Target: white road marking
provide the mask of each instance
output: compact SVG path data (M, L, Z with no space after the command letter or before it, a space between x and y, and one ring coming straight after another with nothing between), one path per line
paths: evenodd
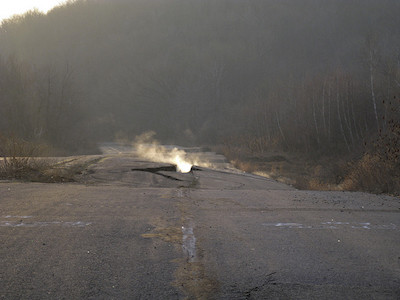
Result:
M360 222L362 223L354 222L335 222L322 222L318 224L313 224L289 223L277 222L279 223L262 223L262 226L270 227L296 229L342 229L346 228L357 229L365 229L369 230L373 229L380 230L398 230L398 226L392 223L388 224L372 224L369 222Z
M7 218L5 219L12 218L17 218L21 219L32 218L32 216L17 216L7 215L5 216L0 217L3 218Z
M9 219L18 219L20 220L14 220L0 221L0 227L41 227L54 225L58 225L68 227L85 227L91 224L91 222L75 221L43 221L21 222L23 221L19 219L22 219L32 218L32 216L13 216L7 215L0 218Z
M193 232L193 227L190 225L186 227L182 225L182 248L184 252L187 256L189 262L194 262L196 259L196 240L195 236Z

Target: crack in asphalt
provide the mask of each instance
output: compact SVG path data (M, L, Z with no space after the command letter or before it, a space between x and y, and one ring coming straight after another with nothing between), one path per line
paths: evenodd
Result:
M177 181L184 181L184 180L159 172L173 172L177 173L177 168L175 165L171 165L169 166L152 167L144 168L132 168L131 171L138 171L147 172L165 177L166 178ZM197 171L201 171L201 169L197 167L195 167L194 165L189 173L190 173L195 170Z
M177 181L184 181L180 179L166 174L160 173L158 172L177 172L176 167L177 166L160 166L162 167L144 168L132 168L131 171L137 171L148 172L165 177L166 178Z
M267 285L276 283L275 282L275 278L272 276L277 273L276 272L272 272L272 273L266 275L266 279L267 278L261 285L258 285L244 292L245 298L246 300L252 298L252 293L257 291L261 289Z

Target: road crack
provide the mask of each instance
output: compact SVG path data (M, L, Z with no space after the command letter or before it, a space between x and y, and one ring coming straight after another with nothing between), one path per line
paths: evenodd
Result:
M175 280L171 284L183 293L186 299L214 299L219 289L219 283L208 271L204 263L204 252L195 236L195 223L190 212L189 193L189 189L178 189L176 197L179 200L175 203L180 213L180 220L169 225L167 220L156 220L155 228L151 232L142 234L143 238L156 238L169 243L173 243L180 246L183 256L171 261L178 265L174 273ZM154 170L159 168L150 168Z
M131 171L138 171L147 172L162 176L169 179L177 181L184 181L180 179L160 172L177 172L176 166L171 165L171 166L152 167L148 168L132 168Z

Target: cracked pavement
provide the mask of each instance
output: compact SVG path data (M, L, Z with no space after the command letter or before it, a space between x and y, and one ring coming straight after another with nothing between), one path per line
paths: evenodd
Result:
M46 183L0 182L0 230L2 267L0 271L0 299L400 299L400 202L398 198L363 193L300 191L272 180L226 168L212 169L199 167L186 174L177 173L171 165L144 161L138 158L127 149L113 145L103 150L104 154L87 166L77 183ZM214 154L207 152L207 157L212 160ZM221 157L215 154L215 161L221 161Z

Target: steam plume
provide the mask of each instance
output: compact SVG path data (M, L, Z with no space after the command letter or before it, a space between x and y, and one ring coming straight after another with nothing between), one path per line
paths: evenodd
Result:
M135 138L134 146L136 150L137 155L142 158L153 161L165 163L170 163L176 165L178 172L185 173L190 172L193 165L200 165L197 160L193 157L189 157L189 155L183 150L175 147L171 149L161 145L154 139L155 132L151 131L143 134ZM203 167L210 164L202 162Z

